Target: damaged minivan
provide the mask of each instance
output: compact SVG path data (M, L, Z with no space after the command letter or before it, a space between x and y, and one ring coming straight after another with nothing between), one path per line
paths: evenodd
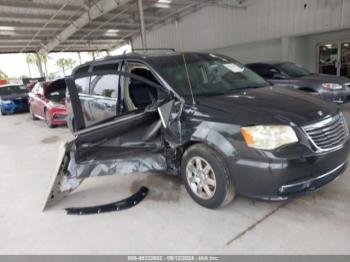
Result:
M66 80L68 88L67 105L69 125L76 137L66 144L50 189L47 205L75 190L85 178L99 176L148 172L164 172L182 177L183 184L190 195L197 203L205 207L214 209L228 204L238 195L267 200L280 200L314 191L329 183L345 171L350 147L348 126L342 113L337 106L301 92L273 86L240 63L226 56L208 53L188 53L166 52L142 54L132 53L87 63L76 68Z

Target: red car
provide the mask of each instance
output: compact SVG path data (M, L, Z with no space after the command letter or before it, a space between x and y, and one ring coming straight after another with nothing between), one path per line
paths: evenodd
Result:
M29 82L31 83L27 84L27 88L30 93L34 87L38 82L39 81L35 81L33 82Z
M38 82L29 94L29 107L32 119L34 120L41 119L45 121L50 128L57 126L63 126L67 125L66 118L67 117L65 100L66 94L66 84L64 79L60 79L52 82Z

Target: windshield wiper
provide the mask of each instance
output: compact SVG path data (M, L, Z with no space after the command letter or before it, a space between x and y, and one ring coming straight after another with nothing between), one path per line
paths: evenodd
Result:
M249 89L254 89L266 87L270 86L270 84L268 84L266 85L250 86L243 87L231 89L226 92L227 93L235 92L244 90Z
M223 95L226 93L220 92L211 92L209 93L200 93L198 94L194 93L194 96L200 97L207 96L216 96Z

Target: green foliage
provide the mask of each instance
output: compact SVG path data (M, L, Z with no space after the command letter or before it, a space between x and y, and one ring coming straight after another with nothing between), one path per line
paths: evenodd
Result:
M36 58L34 54L27 54L26 57L26 62L28 65L35 64L37 59Z
M73 69L73 67L76 63L76 61L71 58L67 59L66 60L66 65L72 69Z
M73 69L73 67L76 63L77 62L73 59L69 58L70 59L61 58L56 61L56 65L63 70L64 76L65 74L66 67L67 68Z
M8 78L7 74L0 69L0 79L8 79Z

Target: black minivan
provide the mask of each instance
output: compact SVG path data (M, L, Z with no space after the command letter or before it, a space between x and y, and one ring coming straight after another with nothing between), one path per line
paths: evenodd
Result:
M240 63L226 56L210 53L185 53L169 52L165 53L141 54L133 53L84 64L75 69L71 77L66 78L69 94L67 101L75 136L74 140L67 143L49 195L49 202L74 190L87 177L148 172L165 172L180 176L188 192L197 203L208 208L217 208L229 203L238 195L268 200L280 200L317 190L339 176L346 168L350 145L348 126L340 109L335 105L297 91L272 86L262 78Z

